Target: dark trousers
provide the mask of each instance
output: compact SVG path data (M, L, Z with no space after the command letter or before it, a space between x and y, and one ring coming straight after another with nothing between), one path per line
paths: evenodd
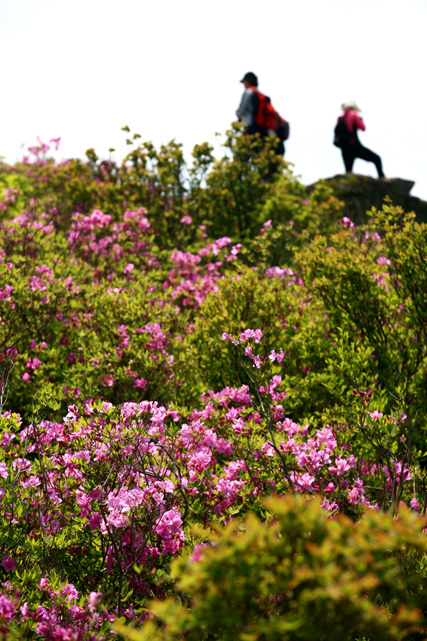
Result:
M347 146L342 148L342 155L345 166L346 172L351 172L353 167L354 161L357 157L363 160L374 163L378 173L378 177L384 177L381 158L376 154L359 143L354 144L356 145Z

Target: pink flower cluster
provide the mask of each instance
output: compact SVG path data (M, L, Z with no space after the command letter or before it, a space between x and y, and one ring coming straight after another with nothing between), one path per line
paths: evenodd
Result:
M171 297L185 307L192 307L200 305L206 298L208 294L217 290L217 282L222 276L224 265L236 259L241 248L240 243L232 246L229 253L225 252L226 247L232 242L230 238L224 237L206 245L195 254L178 250L172 252L171 259L176 266L169 273L166 280L163 284L163 288L171 287ZM216 258L221 258L222 253L222 259L204 263L202 258L212 256Z
M63 583L55 588L51 587L48 577L43 577L40 582L39 586L41 598L47 597L48 605L40 605L33 610L27 601L19 605L22 600L19 591L15 590L9 581L0 585L0 632L6 634L9 627L14 623L23 633L26 629L29 635L33 629L35 634L48 641L79 641L88 638L101 640L104 633L115 619L116 613L110 613L100 606L101 593L92 592L81 602L80 594L72 584ZM132 612L126 610L123 614L132 618Z
M53 605L58 599L67 604L66 616L43 604L30 613L24 597L11 597L12 591L0 598L4 619L25 621L25 617L36 617L38 634L53 640L89 625L94 629L112 615L93 608L111 580L125 580L137 601L152 589L152 574L192 541L187 519L204 524L216 519L229 520L234 513L254 507L260 498L272 492L281 494L291 491L323 497L323 507L332 513L357 506L388 509L397 482L405 489L407 502L418 511L420 503L411 488L413 477L409 465L395 457L389 465L380 465L374 458L363 460L351 447L351 431L346 425L311 428L287 418L282 402L286 396L280 372L283 350L271 350L269 357L261 357L255 370L252 391L247 385L204 393L202 409L193 409L186 417L154 401L128 402L117 408L105 402L69 406L67 415L61 423L45 420L22 427L17 416L5 413L0 451L0 515L24 536L14 550L3 548L1 565L12 585L14 573L31 565L34 549L23 541L42 539L47 549L56 549L58 538L76 533L68 552L74 559L69 571L89 573L91 586L86 605L77 602L82 588L68 582L53 590L49 576L41 578L41 590L49 592ZM402 417L388 417L368 407L372 394L354 390L365 421L378 431L379 420L402 426ZM253 350L264 338L260 329L246 329L238 337L224 336L254 364ZM92 571L85 560L85 554L101 551ZM123 344L128 341L126 325L119 330ZM15 509L18 504L27 506L24 512Z

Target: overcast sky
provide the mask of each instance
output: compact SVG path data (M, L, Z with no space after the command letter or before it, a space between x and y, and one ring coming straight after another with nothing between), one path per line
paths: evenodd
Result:
M120 161L126 152L124 124L157 146L173 138L182 144L188 158L195 143L216 141L215 132L224 133L234 118L243 88L239 81L245 72L252 71L259 76L259 89L270 96L275 107L291 124L291 136L286 145L286 159L294 164L294 171L305 185L344 171L339 150L332 146L333 129L343 101L354 99L362 109L367 131L360 135L361 142L381 156L386 176L415 180L412 194L427 200L427 176L426 169L427 127L426 104L427 0L217 0L0 0L0 48L2 92L0 127L0 154L9 163L21 158L27 146L59 136L63 139L57 158L83 157L86 149L93 146L100 157L109 157L108 148L115 147L114 159ZM375 166L356 159L354 171L375 177Z

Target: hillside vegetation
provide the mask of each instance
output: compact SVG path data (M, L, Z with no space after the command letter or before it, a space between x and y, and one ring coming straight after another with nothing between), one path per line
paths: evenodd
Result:
M70 640L111 638L240 641L427 638L426 569L427 433L427 227L390 201L366 213L367 225L355 225L328 183L321 182L307 191L273 150L274 140L263 146L236 127L226 133L223 158L215 159L210 145L195 146L190 166L185 163L181 146L173 142L158 150L127 130L130 153L121 164L98 159L94 150L87 150L87 159L55 163L43 142L21 164L0 166L0 560L0 628L6 638Z

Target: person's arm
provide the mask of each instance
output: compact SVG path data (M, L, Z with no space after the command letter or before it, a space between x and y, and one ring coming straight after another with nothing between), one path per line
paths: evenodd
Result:
M365 131L366 128L363 120L355 111L354 116L354 122L356 129L360 129L361 131Z
M239 121L243 121L248 127L253 126L255 122L255 103L254 98L255 94L251 89L245 91L242 97L240 105L236 112Z

